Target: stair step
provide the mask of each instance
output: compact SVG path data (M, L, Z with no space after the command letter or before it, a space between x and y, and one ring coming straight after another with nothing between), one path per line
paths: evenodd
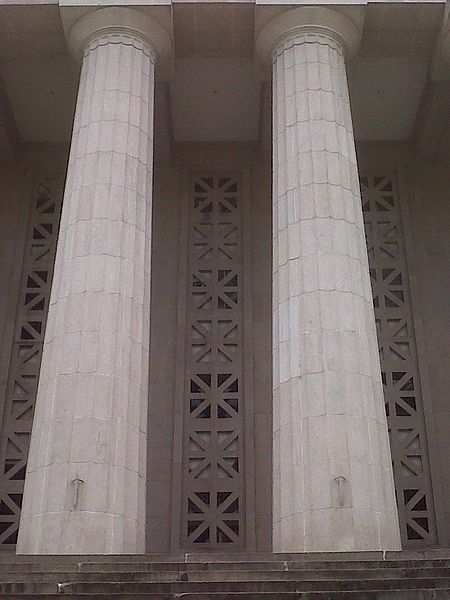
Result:
M362 580L345 580L341 579L329 580L312 579L299 581L243 581L235 582L231 581L187 582L117 582L65 583L59 586L60 594L103 594L114 595L128 593L169 593L173 594L192 593L255 592L292 592L362 590L360 591L399 589L417 589L450 588L450 577L438 578L374 579L369 578ZM49 594L57 592L59 587L55 582L47 583L0 583L0 596L8 593Z
M12 556L0 555L0 600L169 600L420 600L450 600L450 551L428 551L400 553L358 553L340 554L330 553L275 555L202 555L150 556L119 555L107 556Z
M59 561L60 557L52 557L52 562L38 560L34 557L29 557L30 563L22 562L0 563L0 573L25 572L65 572L143 572L166 571L184 572L195 571L219 571L223 570L244 571L261 571L272 570L287 571L340 569L344 570L381 568L385 569L404 568L450 567L450 559L393 560L325 561L316 562L310 561L266 561L244 562L137 562L95 562L87 561L84 556L82 561Z
M255 593L251 592L213 593L186 593L181 596L177 596L171 593L156 593L134 594L126 593L113 596L102 594L87 594L82 597L88 600L130 600L264 600L449 600L449 588L442 589L434 588L421 590L398 590L346 591L308 592L261 592ZM8 594L1 598L5 600L63 600L82 600L78 594L46 594L37 596L33 594Z
M344 579L354 580L375 579L389 579L446 577L450 579L450 565L419 568L412 568L408 567L398 568L323 569L281 570L225 570L175 571L165 571L143 572L136 571L122 572L69 572L51 573L47 572L21 573L0 573L0 583L20 583L75 582L81 583L124 582L145 582L149 583L186 581L191 582L284 581L292 580L299 581L312 579L317 580Z
M68 562L107 562L112 563L116 562L143 563L184 563L188 562L201 563L229 562L235 563L276 562L320 562L337 561L342 562L371 560L376 561L437 559L437 558L450 560L450 548L438 549L381 552L377 551L361 552L322 552L300 553L267 553L249 554L209 552L210 553L148 554L104 555L17 555L6 553L0 553L0 564L9 563L16 563L44 562L51 565L56 559L59 563Z

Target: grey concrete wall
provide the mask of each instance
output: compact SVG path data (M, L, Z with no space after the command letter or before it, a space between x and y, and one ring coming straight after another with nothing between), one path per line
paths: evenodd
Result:
M271 320L272 306L272 279L271 256L272 250L271 237L271 163L266 161L255 166L252 172L251 234L252 238L252 305L253 321L252 325L253 339L253 381L255 432L255 479L256 511L256 547L258 551L270 551L272 547L272 374L272 324Z
M436 514L438 543L441 547L450 544L450 424L450 381L448 364L450 355L450 177L448 163L417 161L407 144L360 144L358 148L358 158L361 170L370 173L397 173L399 184L409 277L420 374L425 414L433 492Z
M447 546L450 542L450 385L449 369L450 349L450 174L447 163L427 164L412 162L407 172L409 223L408 258L419 361L425 405L428 410L427 430L438 531L438 543Z
M64 176L68 151L67 146L62 144L29 144L21 147L17 162L8 164L0 164L0 419L1 417L4 397L7 380L10 354L17 304L26 232L33 191L38 178L43 175L55 175Z
M178 285L179 196L177 171L166 165L157 165L155 169L154 195L153 202L152 279L150 336L151 342L149 388L149 417L147 505L148 509L147 524L147 551L152 552L166 552L170 551L173 438L173 421L175 394Z
M2 410L7 379L12 337L13 333L19 283L27 219L30 202L30 187L24 179L24 165L0 165L0 415L2 414Z
M271 195L270 162L261 162L257 148L253 146L226 144L182 144L175 147L171 162L163 162L155 164L155 179L153 224L151 338L149 413L148 522L147 547L149 552L169 552L171 528L179 514L171 514L172 474L172 462L174 439L173 417L176 398L177 321L179 260L186 260L179 252L180 226L180 213L183 191L183 174L190 171L236 171L249 169L249 196L248 225L250 229L250 266L252 293L251 306L253 325L253 378L255 473L254 491L256 500L255 515L257 550L268 551L271 547L271 442L272 438L271 407Z
M384 170L397 171L402 182L401 191L418 350L424 400L428 408L427 422L435 501L438 520L438 537L441 545L449 545L450 537L450 387L448 364L450 352L449 319L450 273L450 174L446 163L427 164L414 161L406 145L359 144L358 152L359 165L369 171ZM173 435L172 413L174 397L180 188L177 161L170 165L161 163L155 167L153 254L152 331L149 461L149 504L148 550L165 552L169 550L171 517L171 470ZM253 318L255 430L256 451L257 550L270 548L271 474L271 330L270 317L271 295L271 252L270 163L266 156L264 162L255 157L251 166L251 203ZM67 147L31 146L22 153L21 163L0 167L0 402L6 377L29 203L31 198L33 180L39 173L64 173L67 154ZM227 161L219 153L215 161Z

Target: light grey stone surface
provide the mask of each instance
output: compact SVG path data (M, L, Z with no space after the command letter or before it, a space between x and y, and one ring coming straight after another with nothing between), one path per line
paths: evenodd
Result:
M408 249L408 264L413 295L413 308L424 402L427 409L426 431L433 477L433 498L437 515L438 544L447 545L450 538L450 518L448 498L450 493L450 445L448 433L450 425L448 362L448 293L449 240L448 231L449 184L448 177L448 146L444 144L450 137L446 135L445 114L432 108L437 106L430 101L426 87L423 91L422 103L434 117L435 128L426 120L424 144L429 152L427 160L414 158L414 139L417 135L417 118L415 104L410 100L415 96L419 98L422 86L416 87L407 76L408 60L415 69L423 68L425 73L429 63L430 53L435 46L440 25L442 3L429 3L398 7L381 4L367 8L362 53L357 56L350 70L350 85L352 96L353 115L358 139L388 140L405 139L401 145L391 142L361 144L358 150L358 159L360 166L365 163L362 173L381 175L392 172L399 174L401 203L409 215L409 224L404 214L404 228ZM2 73L8 84L8 93L21 134L20 151L17 166L0 164L0 309L0 325L2 360L0 367L0 405L2 405L8 372L12 332L15 326L14 320L28 209L32 193L32 180L36 174L55 172L63 178L66 148L61 145L55 146L52 151L61 161L50 159L50 144L43 144L51 139L66 140L72 124L67 120L72 106L72 92L78 80L78 73L72 80L58 5L33 9L25 6L2 7L8 16L3 19ZM168 114L157 108L157 129L167 128L159 154L167 163L157 176L155 194L158 198L154 208L156 215L153 230L157 229L152 257L152 279L156 288L151 309L153 354L150 367L153 384L147 396L150 405L148 438L147 499L148 511L146 523L148 538L147 551L168 552L170 532L173 520L170 503L173 432L173 392L176 361L173 347L175 342L178 264L178 204L180 197L179 183L181 170L186 168L211 169L222 170L233 155L233 168L241 169L249 161L238 155L239 144L223 145L218 142L203 147L193 142L185 144L184 151L189 160L175 156L171 136L170 85L160 84L161 104ZM251 234L253 247L252 268L253 351L254 367L256 477L255 486L257 502L256 512L258 549L270 549L271 537L271 462L269 456L272 450L271 417L271 387L270 365L271 361L270 268L270 241L267 236L270 219L270 192L268 188L270 177L270 161L252 167L251 193L252 197L252 213ZM233 17L239 25L240 32L226 24L229 15L221 4L214 7L210 4L205 9L200 21L192 28L192 12L197 12L198 6L174 5L175 35L179 57L191 51L189 44L195 38L200 45L195 45L195 52L211 55L225 47L228 39L233 41L233 52L245 51L250 57L253 47L253 8L243 3L242 10ZM298 414L300 407L306 417L311 405L321 418L326 410L334 410L338 420L350 410L348 398L356 405L363 399L358 386L369 380L365 376L338 372L312 372L313 367L309 370L298 385L301 403L294 394L289 414ZM55 504L59 487L50 480L52 464L64 463L65 458L53 458L55 454L71 443L72 429L63 426L57 431L63 415L75 419L71 401L81 396L82 392L74 391L57 414L60 393L55 396L55 404L53 409L50 400L38 413L42 431L48 432L51 421L53 439L46 447L47 454L40 468L45 477L35 479L29 495L36 496L39 509L33 522L34 529L26 525L29 535L42 535L40 516L47 510L42 494L48 494L50 510ZM353 305L357 302L341 289L321 289L322 283L314 288L309 278L310 299L316 297L316 302L307 302L307 292L298 292L298 298L302 305L301 319L307 318L310 310L313 316L302 331L303 339L317 328L317 319L326 331L340 331L340 322L343 330L353 325L337 300L327 301L328 291L336 297L342 292L341 302ZM299 432L307 436L305 443L314 455L315 462L310 464L312 475L305 469L309 489L314 491L316 468L320 457L329 457L334 450L330 440L334 425L324 419L313 429L305 419L302 424L295 423L293 433L285 429L293 439L300 440ZM308 221L321 217L325 220L335 211L340 215L344 196L333 186L336 202L329 204L329 199L312 192L312 198L302 193L302 201L294 205L298 215L300 210L309 210ZM300 236L302 252L306 255L319 255L319 243L329 244L323 254L332 254L335 227L327 225L308 230ZM260 109L268 113L267 122L260 134L261 153L266 157L271 150L269 121L271 114L270 102L263 98ZM350 492L344 480L338 479L329 490L330 507L339 503L341 495ZM286 7L256 7L256 29L279 10L286 11ZM113 517L104 519L104 511L99 511L99 532L103 535L102 529L106 529L111 536ZM45 527L65 528L66 522L55 512L56 518L46 517ZM109 483L112 479L98 477L95 482L98 496L105 481L114 495L116 483ZM98 410L102 399L100 394L96 400L90 396L84 400L86 410L90 410L88 402ZM308 98L309 93L317 97L322 93L307 82L302 98ZM76 488L82 492L81 484L73 484L67 492L68 502L74 503ZM296 513L295 522L300 524L293 534L297 541L303 537L301 516ZM338 523L348 506L333 512L327 506L322 512L336 515ZM344 384L339 384L339 380L348 381L353 392L348 397L343 394ZM301 270L301 278L290 279L288 285L303 285L304 274ZM60 543L73 543L70 538L78 525L67 528L68 539ZM98 450L93 448L94 464L103 464ZM89 525L82 522L80 528L87 531L91 541L98 534L89 532ZM82 13L88 9L78 7L66 9L72 18L76 11ZM436 160L431 160L430 139L436 144ZM328 441L322 452L316 449L323 437ZM140 7L140 18L144 20L144 13L155 7ZM438 95L445 110L446 95L441 90ZM350 244L346 234L340 238L339 245ZM296 110L296 103L286 97L286 105ZM344 226L343 219L333 220L329 222L338 226ZM348 436L348 428L339 426L336 430ZM284 503L289 501L290 488L285 488ZM60 544L57 535L65 536L64 531L55 534L55 545ZM93 230L91 220L84 220L89 231ZM338 270L331 270L327 277L337 277ZM329 527L323 520L323 535L327 534ZM283 455L284 464L292 464L284 458L289 455L286 448ZM424 544L421 540L411 540L413 546ZM109 260L106 256L98 253L100 262ZM355 8L346 7L347 14L354 14ZM251 27L246 29L246 9ZM297 461L291 468L304 469ZM446 79L449 72L444 64L443 73ZM60 472L66 486L66 471ZM293 502L303 508L296 495ZM238 10L233 3L226 10ZM313 103L311 109L320 108L319 103ZM356 444L358 429L351 441ZM327 91L320 82L321 91L329 95ZM341 110L338 104L333 104L333 110ZM127 157L127 168L134 168L134 162L130 165ZM86 482L78 471L74 475ZM316 166L313 162L313 176L316 177ZM87 376L93 379L93 373L87 370ZM241 118L237 111L231 118ZM313 437L311 432L317 432L320 438ZM323 120L319 110L317 122ZM78 519L80 515L71 515L72 520ZM328 389L322 385L322 381L328 382ZM351 482L351 493L355 484L354 478ZM182 67L182 61L177 62L177 69ZM14 546L1 546L8 551ZM114 211L110 202L106 209ZM206 121L209 117L206 112L202 115ZM405 93L397 94L400 86ZM318 484L327 491L319 478ZM366 478L358 480L364 486ZM297 493L297 488L292 487L292 494ZM315 339L322 341L323 333ZM334 124L325 122L324 128ZM90 364L99 359L95 355ZM331 407L332 400L336 402L335 408ZM57 415L53 420L46 415ZM80 459L72 464L83 464ZM63 237L61 247L67 243ZM325 66L320 62L319 71ZM217 97L212 93L211 97L214 101ZM27 181L31 171L34 175ZM292 286L292 295L297 293ZM112 426L109 432L116 433ZM98 438L91 437L95 444ZM422 460L415 455L413 460ZM311 79L317 76L309 73ZM86 252L92 252L88 245ZM102 309L108 306L106 300ZM72 268L67 272L72 276ZM320 395L314 390L322 390ZM321 470L325 468L325 458ZM13 450L9 457L14 458ZM314 144L317 137L312 136ZM130 500L134 502L131 491ZM216 152L215 159L210 158ZM328 180L322 186L328 186Z
M104 31L89 41L84 55L68 171L54 277L29 461L18 545L18 553L65 554L143 552L145 545L145 501L148 383L151 208L152 178L154 53L149 43L128 31Z
M274 551L335 551L399 549L400 542L388 437L384 408L374 319L343 47L339 35L317 25L296 27L292 18L292 32L276 41L273 57L273 303L274 419Z

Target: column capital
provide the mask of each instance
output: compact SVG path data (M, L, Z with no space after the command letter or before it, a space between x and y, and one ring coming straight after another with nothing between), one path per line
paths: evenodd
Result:
M332 39L342 47L347 57L352 57L358 50L361 38L361 32L354 20L345 13L337 10L321 7L300 7L284 11L266 23L257 36L256 45L256 51L259 57L265 64L269 63L278 45L287 38L295 38L299 36L310 34L318 34L326 36Z
M154 60L165 63L171 60L173 44L170 36L166 29L155 19L140 11L121 7L107 7L86 14L75 23L70 30L68 37L69 48L75 57L80 61L88 44L100 37L110 35L118 37L122 35L139 40L147 44L152 52Z

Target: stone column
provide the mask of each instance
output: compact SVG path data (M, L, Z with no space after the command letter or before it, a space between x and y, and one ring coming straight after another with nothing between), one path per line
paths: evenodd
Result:
M273 57L273 297L274 443L273 520L274 552L400 549L400 540L388 435L384 406L374 317L345 63L345 55L355 50L359 41L358 29L350 18L334 10L323 8L297 8L283 13L267 24L258 37L257 48L262 57Z
M69 41L75 51L81 51L83 58L48 319L27 473L17 553L38 554L139 553L145 550L145 508L149 338L150 252L152 193L154 68L158 50L155 39L170 48L170 36L160 26L144 14L127 9L113 8L96 11L79 20L70 32Z

